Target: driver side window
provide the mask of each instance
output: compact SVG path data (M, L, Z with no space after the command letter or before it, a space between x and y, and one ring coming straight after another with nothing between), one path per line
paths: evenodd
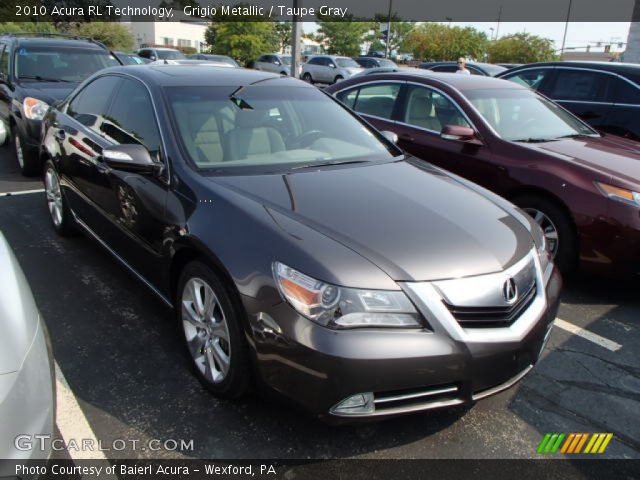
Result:
M403 122L416 127L439 133L445 125L452 125L470 127L470 125L453 102L443 95L427 87L415 86L410 86L406 99L406 105Z

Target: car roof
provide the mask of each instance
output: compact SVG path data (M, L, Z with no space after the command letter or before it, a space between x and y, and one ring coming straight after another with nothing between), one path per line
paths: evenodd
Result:
M571 67L588 68L612 72L619 73L631 73L636 75L640 75L640 64L616 62L579 61L556 61L554 62L541 62L522 65L509 70L510 73L515 71L538 67Z
M431 81L437 83L443 83L461 91L465 91L483 89L496 89L503 88L528 90L528 88L517 83L506 80L491 77L475 75L461 75L453 73L444 73L432 72L428 73L415 69L417 71L410 71L404 70L367 76L359 76L353 78L366 78L374 80L401 80L406 81L411 79Z
M7 40L14 40L20 45L43 46L54 47L83 48L105 50L105 48L98 43L82 38L66 38L44 37L16 37L9 35L0 35L0 38Z
M146 83L155 84L164 87L181 86L246 86L271 79L276 83L284 85L315 88L307 83L290 77L284 77L280 75L257 70L241 68L232 68L210 65L205 66L196 64L185 65L146 64L148 65L138 65L111 67L100 71L101 74L108 73L121 73L138 78Z

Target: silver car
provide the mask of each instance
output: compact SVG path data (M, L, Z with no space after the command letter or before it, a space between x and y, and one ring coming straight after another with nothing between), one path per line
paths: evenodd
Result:
M50 439L53 432L55 389L53 363L45 322L41 319L30 288L24 275L4 236L0 233L0 325L0 431L0 458L18 460L47 459L51 448L50 441L40 441L38 436L43 435ZM14 474L16 472L5 472L0 469L0 476Z
M310 58L302 67L301 78L310 83L325 83L332 84L351 77L365 70L355 61L352 58L340 56L320 55Z
M266 54L259 57L254 64L254 69L289 76L291 76L291 56L279 54Z

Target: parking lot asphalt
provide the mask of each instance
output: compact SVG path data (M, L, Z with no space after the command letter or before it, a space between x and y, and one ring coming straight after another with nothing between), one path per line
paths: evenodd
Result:
M137 439L143 446L148 439L193 441L192 451L134 449L131 443L124 449L104 452L108 458L251 458L255 459L396 458L539 458L535 450L546 432L612 432L614 436L602 458L640 458L640 310L639 281L576 277L566 283L558 317L565 322L555 328L539 365L515 387L468 408L426 412L375 423L338 427L326 425L271 395L258 393L237 402L220 401L205 391L188 369L171 312L92 240L81 236L65 239L57 237L51 228L43 192L0 197L0 229L9 241L29 281L51 336L57 365L68 386L58 391L58 410L72 408L58 416L58 429L64 438L86 434L86 428L107 447L116 439ZM42 189L39 180L20 178L9 148L0 148L0 193ZM64 459L68 452L57 452L53 455Z

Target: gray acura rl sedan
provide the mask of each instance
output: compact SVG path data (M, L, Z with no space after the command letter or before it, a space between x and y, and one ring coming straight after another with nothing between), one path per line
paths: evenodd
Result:
M50 109L45 118L42 154L45 165L45 188L53 226L62 236L78 228L96 240L175 311L176 321L197 378L216 395L231 398L245 394L256 377L321 417L332 418L378 417L469 403L513 385L529 371L539 358L557 309L561 280L546 252L543 233L534 221L513 205L478 186L403 153L394 143L336 100L302 81L252 70L163 65L106 69L88 79L64 102Z

